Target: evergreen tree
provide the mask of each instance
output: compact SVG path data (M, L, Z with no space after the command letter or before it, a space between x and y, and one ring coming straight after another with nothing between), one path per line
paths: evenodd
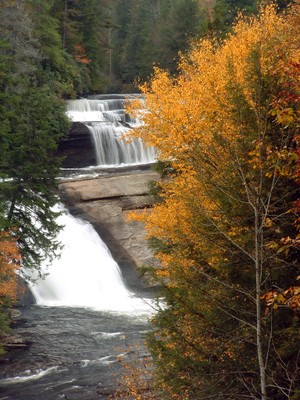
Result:
M74 84L79 74L76 66L74 62L63 48L61 37L59 33L59 21L56 17L54 11L54 0L46 0L42 1L36 0L28 0L25 2L26 10L33 24L32 33L34 38L38 41L40 57L38 70L36 73L36 79L38 79L40 84L47 83L52 89L56 93L61 97L69 97L75 95Z
M39 269L41 260L56 253L58 243L54 240L59 229L55 221L57 213L51 208L58 202L54 191L59 168L59 162L54 156L58 138L64 134L68 127L64 105L45 81L41 80L43 64L41 62L43 55L39 41L33 37L34 26L23 4L7 2L0 10L1 15L0 32L2 44L1 51L1 95L0 102L1 114L0 119L1 133L0 137L1 151L0 173L4 179L0 185L0 189L2 212L2 226L6 231L10 230L17 239L23 255L23 264L28 267Z
M178 59L178 52L187 50L190 44L191 39L203 32L203 23L205 19L204 12L201 11L198 2L191 0L167 0L163 1L157 0L122 1L118 0L116 4L117 20L118 27L115 38L116 57L114 61L116 76L128 84L135 80L139 80L143 81L152 74L154 65L159 65L164 68L167 68L174 72L176 71Z
M161 33L162 35L163 46L159 54L159 65L164 68L168 68L172 73L176 72L179 59L179 52L185 53L190 46L190 41L198 36L202 33L203 35L202 26L204 18L201 12L198 3L193 0L177 0L168 5L166 1L164 15L168 9L166 20L164 17L161 22L163 24Z

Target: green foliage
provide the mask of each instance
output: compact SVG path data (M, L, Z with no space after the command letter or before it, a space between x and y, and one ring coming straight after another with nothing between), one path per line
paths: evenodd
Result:
M8 148L6 152L7 161L2 170L10 180L1 184L1 200L6 203L8 209L6 216L8 225L16 230L19 244L24 255L23 261L25 266L39 269L40 261L57 250L57 244L54 240L59 229L55 222L56 213L52 209L58 199L54 191L56 187L56 178L59 172L60 160L56 159L55 152L58 139L68 126L64 113L64 105L60 104L48 87L39 87L37 88L24 88L15 101L14 105L19 111L18 115L14 113L9 119L9 125L10 129L6 139L8 143Z
M55 91L60 84L56 67L62 61L63 56L58 44L55 30L51 31L52 19L47 22L44 18L49 10L49 4L39 2L40 20L36 18L34 24L29 16L35 3L31 1L21 6L7 2L0 10L1 15L0 32L1 45L0 60L1 69L0 82L1 87L0 104L0 146L1 150L0 175L3 179L0 183L1 228L11 230L17 239L22 252L24 266L39 270L41 260L55 255L59 246L54 239L60 227L55 222L56 213L51 209L57 202L55 191L60 161L54 156L59 138L67 132L69 124L65 114L65 104L57 97L57 93L62 94L60 90ZM50 36L54 39L48 42Z
M152 73L153 65L159 65L164 68L168 68L173 72L177 70L178 54L179 51L185 51L189 46L190 40L203 32L202 26L205 15L200 9L198 3L193 0L177 0L153 1L149 0L143 1L117 1L115 14L117 26L115 38L114 42L115 46L114 66L116 77L124 84L131 84L134 80L143 81Z
M3 346L2 339L3 335L9 332L10 330L9 324L9 320L5 309L4 310L0 308L0 356L4 354L5 354L5 350Z

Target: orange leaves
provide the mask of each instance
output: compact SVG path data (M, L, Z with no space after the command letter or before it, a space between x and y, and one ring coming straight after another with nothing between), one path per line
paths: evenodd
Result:
M295 312L300 313L300 286L293 286L285 290L280 291L276 290L270 291L262 295L261 299L265 301L265 302L268 307L273 307L274 311L280 307L287 307Z
M86 52L83 46L79 44L78 44L74 46L75 54L75 60L82 64L88 64L92 61L86 57Z
M271 321L260 313L262 299L271 307L288 307L298 313L300 289L297 285L282 291L267 291L272 287L280 286L294 278L299 256L299 198L298 191L300 158L298 133L299 89L299 72L298 67L300 32L295 16L300 7L280 15L272 4L262 9L258 17L240 17L234 27L234 32L219 46L215 40L203 40L194 45L192 52L181 60L181 72L177 79L157 69L151 82L142 88L145 98L144 126L133 133L157 148L159 158L171 164L172 174L161 183L160 202L137 217L145 223L149 237L153 238L154 247L161 266L154 274L166 287L166 309L154 321L160 330L153 346L162 376L168 384L162 388L166 391L174 384L168 370L179 376L174 385L183 378L177 393L183 394L185 389L195 398L207 384L206 364L212 372L215 365L226 383L236 372L235 365L244 365L243 355L248 353L250 369L257 371L257 359L244 347L244 343L261 342L257 349L258 359L266 359L263 348L268 348L270 342L265 333L274 329L281 329L279 317ZM270 366L259 361L259 366L263 379ZM199 367L196 384L187 372ZM290 312L290 319L285 323L290 325L295 316ZM226 376L226 368L235 373ZM262 390L256 383L257 393ZM259 299L259 294L267 292Z
M297 13L297 9L288 16L284 14L278 14L275 5L269 5L261 9L259 17L240 17L234 27L234 31L220 47L215 40L206 39L194 44L192 52L180 60L181 73L176 79L163 70L155 69L153 79L141 88L145 96L145 111L142 115L144 124L132 134L141 138L149 145L156 147L160 160L170 160L173 166L179 173L176 177L162 185L164 203L156 206L144 216L150 236L167 237L172 243L180 241L177 227L193 241L193 224L189 201L193 198L197 198L197 205L214 223L218 217L218 204L210 193L213 186L227 185L241 173L237 164L246 162L255 170L260 171L265 178L276 176L285 177L298 174L299 154L289 147L277 147L265 141L269 127L266 121L273 115L278 125L295 123L295 109L290 107L295 101L299 86L299 29L291 21ZM275 83L285 90L280 101L268 92L263 96L264 87L268 85L272 91ZM141 108L141 104L133 104L130 109L137 112ZM233 178L228 178L225 172L230 170ZM246 184L247 170L241 178ZM244 148L239 148L241 142L246 144ZM278 137L286 133L278 131ZM247 153L243 152L247 145Z
M8 233L2 232L0 235L0 305L3 305L6 300L13 301L15 300L17 287L17 276L15 272L20 266L21 256L17 245L15 241L10 237Z
M125 372L118 377L121 388L113 395L108 397L110 399L128 399L128 397L137 400L152 400L156 399L154 391L152 379L153 365L153 361L151 357L145 354L145 349L137 345L133 346L128 346L125 353L124 353L118 357L118 361L121 362ZM124 356L129 354L129 360Z
M156 68L151 82L141 88L146 98L146 111L143 115L144 125L133 134L143 138L147 144L157 148L160 159L182 162L192 158L195 151L207 152L210 157L212 143L216 151L222 151L222 148L216 149L215 134L219 135L230 144L242 137L245 127L236 117L243 102L254 113L254 117L263 121L271 111L276 117L278 123L288 122L296 116L290 106L283 107L274 101L272 111L261 102L260 83L275 77L282 79L286 86L290 73L293 77L293 85L300 81L298 65L299 51L296 46L290 46L290 40L296 43L297 30L292 28L287 17L277 14L275 7L271 5L262 10L259 18L253 17L249 19L241 17L234 27L234 32L221 46L217 46L215 40L204 40L194 44L194 49L188 56L182 57L180 65L181 73L176 79L166 72ZM232 104L232 96L229 92L230 88L240 94L236 104ZM289 93L284 101L287 104L295 98ZM264 128L263 124L259 128L257 140ZM284 59L279 62L280 54L284 54ZM255 69L259 69L259 74L254 73Z

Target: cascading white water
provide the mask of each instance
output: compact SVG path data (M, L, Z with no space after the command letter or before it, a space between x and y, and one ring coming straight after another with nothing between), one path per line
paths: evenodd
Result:
M117 95L107 96L103 95L96 98L73 100L68 102L67 113L70 119L74 122L80 122L86 125L93 139L96 154L97 166L103 167L108 166L129 165L153 163L156 159L156 154L154 148L145 147L141 140L136 139L128 143L122 139L122 135L126 136L127 132L140 124L141 122L125 114L124 103L135 97L134 95L129 96Z
M65 227L57 237L64 246L61 257L55 260L46 272L48 273L45 279L38 279L35 284L30 284L32 292L38 305L51 306L68 306L87 307L107 311L143 313L151 311L151 306L142 299L135 297L124 285L118 265L113 259L108 249L89 222L75 218L65 211L57 221Z
M137 164L146 164L154 161L155 157L155 153L153 148L145 148L141 139L136 139L128 143L120 139L120 134L129 130L129 129L119 125L103 123L98 122L87 126L92 135L96 151L97 163L99 166L110 165L117 165L124 164L128 165Z

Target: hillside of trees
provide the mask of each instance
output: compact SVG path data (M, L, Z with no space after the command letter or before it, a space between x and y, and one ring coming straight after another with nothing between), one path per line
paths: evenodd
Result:
M69 0L62 1L54 0L32 0L14 1L6 0L1 2L1 12L4 18L1 22L3 40L7 28L17 31L21 34L30 31L31 46L38 52L45 79L55 80L61 94L65 97L94 92L126 92L138 88L133 83L137 80L146 80L153 71L153 64L168 69L173 73L177 72L178 52L185 52L189 46L191 39L201 37L209 31L218 31L220 35L228 30L240 8L245 12L253 12L256 8L254 0L214 0L206 2L195 0ZM17 17L21 12L22 18Z

